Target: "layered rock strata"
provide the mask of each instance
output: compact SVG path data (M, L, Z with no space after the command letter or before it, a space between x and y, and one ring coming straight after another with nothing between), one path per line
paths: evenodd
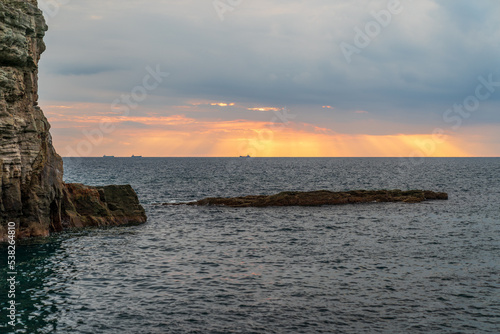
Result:
M227 198L207 198L194 202L170 204L166 203L163 205L178 205L182 204L189 205L199 205L197 206L209 205L235 207L258 207L281 206L314 206L333 205L363 203L382 202L394 202L417 203L429 200L447 200L448 196L446 193L418 190L403 191L399 190L376 190L372 191L360 190L344 192L334 192L323 190L320 191L302 192L284 192L270 196L264 195Z
M40 56L45 49L43 38L47 28L42 13L37 7L37 0L23 1L0 0L0 240L5 236L7 222L16 222L19 237L44 235L67 228L100 225L113 225L125 223L140 223L146 220L145 214L130 186L93 188L76 185L64 185L63 180L63 163L61 157L55 152L49 131L50 126L38 104L37 74ZM81 203L82 196L96 199L88 202L95 206L93 211ZM120 199L118 194L125 195Z

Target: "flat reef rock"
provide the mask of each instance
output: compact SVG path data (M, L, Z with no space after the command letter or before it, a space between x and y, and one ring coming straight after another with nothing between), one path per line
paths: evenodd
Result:
M377 202L394 202L417 203L429 200L448 200L448 193L419 190L402 191L400 190L359 190L343 192L335 192L325 190L304 192L283 192L273 195L263 195L228 198L207 198L194 202L169 204L168 202L162 205L185 205L210 206L249 207L291 206L313 206L334 205Z
M65 228L101 225L115 225L121 223L138 223L145 222L146 218L132 189L128 186L113 188L96 188L71 185L65 185L63 181L63 161L53 147L49 124L38 104L38 64L40 56L45 49L43 38L47 29L42 12L38 9L36 0L23 1L7 0L0 0L0 241L5 240L7 222L15 222L19 237L42 236ZM99 199L85 204L79 200L91 193L95 194L94 199ZM97 211L87 210L90 203L95 204Z

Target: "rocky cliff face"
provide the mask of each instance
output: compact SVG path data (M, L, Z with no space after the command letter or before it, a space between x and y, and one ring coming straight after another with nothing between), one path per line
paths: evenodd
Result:
M37 83L38 63L41 54L45 49L43 38L47 28L42 13L37 7L36 0L24 1L0 0L0 240L5 233L5 226L8 221L16 221L18 228L18 236L23 237L43 235L66 228L96 225L131 223L140 223L146 220L144 212L131 188L126 186L120 190L115 189L114 193L125 195L121 200L126 202L119 213L108 206L106 191L102 188L66 185L62 182L63 170L62 159L54 150L47 120L38 105ZM94 211L80 209L86 205L95 205ZM114 203L108 203L114 208L121 198L113 198ZM82 196L91 202L82 206ZM88 196L88 192L94 192L95 202ZM90 217L94 212L99 212L96 217ZM77 194L80 190L85 194Z

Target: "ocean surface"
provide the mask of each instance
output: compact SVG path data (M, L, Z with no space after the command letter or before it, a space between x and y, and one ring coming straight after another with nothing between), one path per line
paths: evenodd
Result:
M18 275L18 323L16 333L215 333L500 333L500 159L428 159L403 163L401 159L335 158L316 159L218 158L65 158L65 181L94 185L132 184L148 214L148 221L145 225L68 232L26 242L17 249ZM379 203L317 207L234 208L217 207L161 206L155 204L196 200L209 196L236 196L254 194L270 194L286 190L342 190L387 189L424 189L449 192L449 200L417 204ZM15 333L7 325L6 247L2 245L0 333Z

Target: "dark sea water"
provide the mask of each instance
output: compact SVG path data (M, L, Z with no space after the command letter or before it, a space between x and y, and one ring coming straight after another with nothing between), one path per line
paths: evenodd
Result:
M363 333L500 333L500 159L428 159L400 170L400 159L334 159L112 158L65 159L65 181L95 185L131 183L150 217L146 225L70 232L29 242L18 248L18 333ZM159 206L155 203L188 201L210 196L229 196L274 193L285 190L342 190L387 188L424 189L449 192L450 200L413 204L393 203L314 207L246 208ZM6 324L5 254L2 258L1 333L13 333Z

